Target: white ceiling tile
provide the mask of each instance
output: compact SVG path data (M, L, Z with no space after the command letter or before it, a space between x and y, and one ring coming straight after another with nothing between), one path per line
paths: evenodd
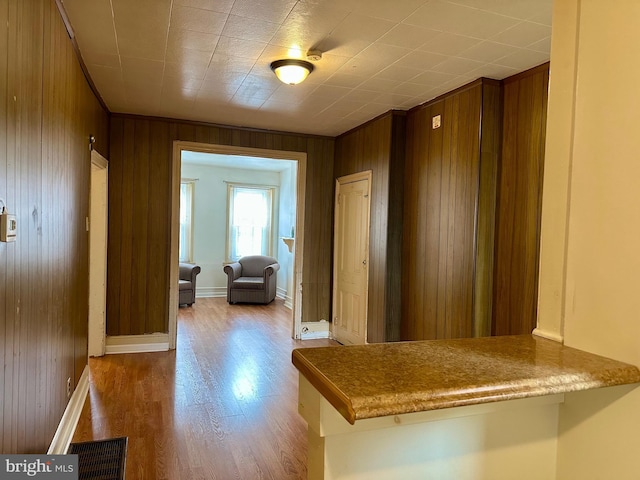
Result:
M412 79L412 83L424 85L432 87L445 83L454 79L456 75L447 73L431 71L428 71L423 73Z
M242 17L230 14L223 30L222 35L224 36L254 41L259 42L268 43L280 26L275 23L252 18Z
M518 51L519 50L515 47L491 41L482 41L482 42L473 47L458 54L459 57L476 60L482 62L489 63Z
M275 23L282 23L291 12L296 2L295 0L281 0L277 1L261 0L235 0L231 13L238 16L257 19Z
M354 89L347 93L343 98L346 100L359 101L364 105L368 102L373 102L378 95L376 92L371 91L358 88L359 89Z
M218 35L172 28L169 31L167 46L167 52L171 52L173 53L185 49L189 49L203 51L211 54L214 50L220 37Z
M417 76L423 72L423 70L415 68L408 67L397 65L393 65L381 71L375 78L380 78L392 80L398 83L409 81Z
M178 78L202 81L205 77L207 70L207 65L191 65L183 63L179 63L165 62L164 77L174 77Z
M363 82L367 80L368 77L361 76L348 74L348 73L339 72L332 75L325 83L329 85L340 86L342 87L353 88L359 85Z
M315 85L305 83L293 86L282 84L273 92L269 98L275 102L284 103L298 104L310 95L318 87Z
M251 71L255 63L255 61L251 59L230 56L214 53L209 64L208 70L211 70L221 72L237 72L247 74Z
M174 0L174 5L179 5L186 6L203 9L210 10L223 13L230 13L234 0Z
M289 49L295 49L305 52L320 42L328 33L315 31L308 29L298 27L300 26L289 24L285 24L280 26L269 42L271 45L283 47Z
M396 24L391 21L354 13L350 13L331 34L339 37L347 35L352 38L373 42L391 30Z
M539 2L541 3L538 7L538 9L535 14L528 18L529 21L543 24L548 26L552 26L552 10L553 10L551 0L546 2Z
M412 67L424 70L429 70L446 60L448 56L418 50L417 51L413 51L398 60L394 65Z
M64 5L70 21L73 26L77 41L83 52L86 50L92 52L104 54L117 55L118 51L110 1L108 0L97 0L89 2L85 0L65 0Z
M463 35L485 39L495 35L518 23L515 19L481 10L438 0L434 0L421 7L413 14L403 21L403 23Z
M438 31L411 25L400 24L395 26L378 40L381 43L412 49L418 48L436 36L441 35Z
M333 102L341 98L347 94L351 90L347 88L328 85L322 85L314 89L313 96L319 99L324 100L325 105Z
M240 93L237 92L233 97L230 102L235 105L238 106L250 108L254 108L259 109L265 101L265 99L255 96L250 93L246 94Z
M82 54L83 59L86 64L90 64L106 66L116 68L120 68L120 59L118 55L110 54L98 53L85 50Z
M541 40L535 42L528 46L527 47L528 49L533 50L544 53L550 54L551 46L551 37L548 37Z
M262 104L260 108L261 111L271 112L278 113L293 113L303 111L299 103L293 103L281 102L270 98Z
M404 0L400 1L378 0L368 0L365 2L354 2L353 11L360 14L383 19L399 22L408 16L412 13L426 1L424 0Z
M266 43L229 37L221 36L217 44L215 52L221 54L229 56L254 59L255 60L259 58L267 45Z
M494 63L505 66L514 68L522 71L541 64L549 60L549 55L544 53L525 49L521 49L515 53L495 61Z
M162 84L163 88L165 87L173 89L183 88L189 90L199 90L203 82L202 78L198 79L190 76L166 75L163 78Z
M434 71L456 75L463 75L483 65L483 63L468 59L456 57L451 57L434 67Z
M442 32L419 48L420 50L443 55L456 55L461 52L476 45L482 41L480 39L444 32Z
M340 37L334 33L324 38L318 43L314 45L314 47L324 53L329 53L340 56L347 57L354 57L362 52L371 45L372 42L356 38L349 38L347 34Z
M523 20L529 19L538 14L547 7L551 5L551 1L539 0L447 0L453 3L469 6L475 8L511 17Z
M146 58L156 60L163 60L167 43L167 35L171 6L171 0L141 0L134 2L127 0L112 0L113 12L115 22L119 53L121 55L136 58Z
M121 57L123 73L123 78L126 84L133 84L141 86L146 84L159 86L162 82L162 78L164 67L164 62L145 59L124 57Z
M325 35L333 31L349 14L349 10L343 6L334 6L323 4L321 5L300 1L293 8L286 20L285 25L290 25L301 31L305 31L324 32Z
M374 77L369 79L360 85L358 89L369 91L381 93L385 93L394 89L398 85L397 81L386 79L379 77Z
M476 78L485 77L500 80L515 74L519 73L521 70L505 66L493 64L486 64L471 72Z
M429 92L433 87L428 85L406 82L401 84L394 88L394 92L402 95L407 96L413 97L422 96Z
M212 55L212 51L197 50L186 48L171 47L173 48L167 49L165 60L168 62L177 63L182 63L191 66L200 66L205 68L209 65Z
M517 47L526 47L542 38L550 37L551 33L551 27L531 22L522 22L492 37L491 40L493 41L510 45Z
M206 90L201 88L198 92L198 96L196 99L197 102L209 103L220 102L227 102L231 100L238 90L238 86L234 87L227 85L221 84L217 86L224 88L218 88L211 90Z
M405 95L398 93L391 92L387 92L382 94L376 98L376 103L387 105L391 107L399 107L403 103L409 100L413 100L413 96Z
M170 21L171 28L220 35L228 17L228 14L221 13L209 10L176 5L172 8Z

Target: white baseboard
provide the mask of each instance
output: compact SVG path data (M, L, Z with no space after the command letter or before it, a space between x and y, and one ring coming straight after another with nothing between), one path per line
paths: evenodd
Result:
M217 298L226 297L227 293L227 287L196 287L196 298Z
M535 328L532 333L534 335L551 340L561 343L563 343L565 338L561 335L554 332L538 328Z
M322 320L318 322L302 322L301 330L301 334L300 336L301 340L320 339L325 339L330 338L330 324L326 320Z
M289 309L291 310L293 307L293 299L291 296L287 295L287 290L283 289L284 288L277 287L276 292L276 297L280 299L284 300L284 306Z
M107 336L106 340L106 345L105 354L141 353L167 351L169 350L169 337L167 333L153 333L155 334L137 335Z
M56 431L47 453L49 455L66 454L76 429L89 389L89 367L86 365L80 378L78 384L69 401Z

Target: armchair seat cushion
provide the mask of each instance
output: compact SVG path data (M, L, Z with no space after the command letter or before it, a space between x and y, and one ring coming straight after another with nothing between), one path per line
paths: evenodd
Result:
M192 290L192 283L191 281L183 280L179 280L179 289L180 291L185 290Z
M233 281L233 288L248 289L264 289L264 281L263 277L245 277L243 276Z

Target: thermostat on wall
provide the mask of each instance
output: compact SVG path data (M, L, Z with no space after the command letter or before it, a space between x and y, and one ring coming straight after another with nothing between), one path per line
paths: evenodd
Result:
M0 241L5 242L12 242L16 241L17 231L17 220L15 215L12 215L5 212L5 213L0 214Z

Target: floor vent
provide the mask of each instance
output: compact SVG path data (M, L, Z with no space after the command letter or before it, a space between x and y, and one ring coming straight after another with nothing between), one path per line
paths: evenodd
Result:
M69 449L68 454L78 454L79 474L79 480L124 480L125 476L125 470L127 443L127 437L77 443L71 443Z

